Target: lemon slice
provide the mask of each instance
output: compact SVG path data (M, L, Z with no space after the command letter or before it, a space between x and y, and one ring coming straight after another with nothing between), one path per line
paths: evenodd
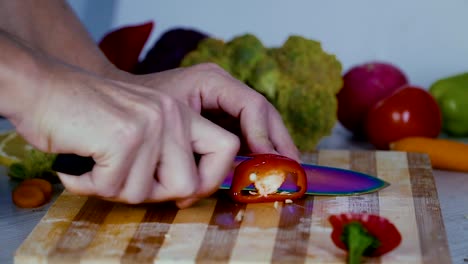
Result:
M30 178L44 178L51 181L55 180L56 176L55 172L51 168L56 155L42 152L34 148L33 146L26 142L24 138L15 131L9 131L0 134L0 164L8 168L7 174L12 178L22 180Z
M22 161L26 157L27 153L34 148L23 139L16 131L8 131L10 132L0 133L0 164L6 166L10 166L14 162Z

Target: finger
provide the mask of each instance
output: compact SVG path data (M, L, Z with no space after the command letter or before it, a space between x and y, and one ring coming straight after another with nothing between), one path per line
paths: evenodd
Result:
M198 164L199 183L197 191L193 196L183 199L178 199L175 204L180 208L185 208L190 206L200 199L209 195L216 191L232 166L235 155L239 149L239 139L233 134L225 130L208 120L196 114L193 118L191 130L192 146L195 153L200 154L200 158Z
M257 153L274 153L278 154L270 138L269 113L270 109L275 109L263 96L241 82L225 74L219 74L215 80L202 88L203 107L210 109L221 109L232 116L240 119L241 130L246 140L250 150ZM222 73L225 71L216 71Z
M198 172L200 176L200 185L197 194L203 196L209 195L218 189L221 183L231 168L236 154L238 152L240 143L238 137L207 120L200 117L195 120L192 124L191 133L193 140L192 144L193 150L201 156L198 165Z
M272 153L284 155L294 159L299 160L299 152L292 139L280 115L276 109L259 94L250 95L250 101L244 103L245 105L241 110L238 116L240 120L242 134L243 134L251 151L255 153Z
M164 124L160 122L155 122L146 129L146 134L138 152L135 157L134 161L118 199L122 202L133 204L141 203L150 197L153 186L155 182L154 176L160 156L161 146L161 136Z
M58 173L59 178L67 190L74 193L84 195L94 195L109 198L117 196L121 189L127 175L130 169L130 165L133 161L133 150L127 152L121 149L119 150L112 150L107 153L112 153L112 156L106 157L95 156L93 157L96 162L92 171L79 176L75 176L62 173Z
M153 186L149 199L154 201L171 200L192 196L198 187L199 178L195 162L191 145L190 124L192 115L192 111L181 105L175 105L172 103L168 103L164 105L164 121L165 125L163 133L161 155L158 165L156 178L156 182Z
M298 161L300 160L300 154L283 121L279 113L276 109L271 108L268 115L269 119L268 121L269 129L269 137L272 143L279 154L289 157Z
M253 105L245 107L241 113L240 117L241 130L243 135L246 140L250 150L254 153L273 153L278 154L273 143L270 139L269 131L270 127L269 121L269 115L268 106L264 104L265 105Z

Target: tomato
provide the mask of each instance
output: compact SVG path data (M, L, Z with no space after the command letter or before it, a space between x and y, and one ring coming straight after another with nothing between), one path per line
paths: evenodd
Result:
M366 121L366 133L369 141L378 149L389 149L389 143L410 136L416 136L429 137L433 138L438 136L441 130L442 124L441 112L435 100L429 92L419 87L407 85L399 89L388 97L380 101L369 111Z
M408 84L408 80L406 76L400 68L387 62L382 62L374 61L354 66L343 75L343 86L337 95L338 106L337 117L341 124L356 136L362 138L365 136L365 118L369 110L373 106L379 101L385 98L404 85Z

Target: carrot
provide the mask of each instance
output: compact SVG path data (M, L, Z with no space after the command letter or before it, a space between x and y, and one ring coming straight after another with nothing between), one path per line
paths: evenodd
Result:
M52 185L49 181L42 179L37 178L33 178L31 179L27 179L21 182L21 185L31 185L36 186L40 188L44 194L47 201L51 198L53 190Z
M390 150L425 153L429 155L433 168L447 170L468 172L468 144L457 141L437 138L413 137L408 137L394 142L390 144Z
M33 208L38 207L46 203L46 198L44 192L36 185L25 185L19 184L13 191L12 195L12 199L15 204L19 207L26 208Z

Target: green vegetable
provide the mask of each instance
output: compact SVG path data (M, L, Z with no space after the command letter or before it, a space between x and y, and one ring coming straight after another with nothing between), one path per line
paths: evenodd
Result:
M56 173L51 169L53 161L55 160L56 155L54 154L45 153L35 149L31 149L22 160L14 162L9 166L8 171L8 175L13 179L18 180L22 180L34 178L42 178L52 182L54 182L58 180Z
M381 246L381 242L374 236L369 233L360 223L356 222L347 224L344 228L343 234L341 238L342 240L348 247L349 252L348 257L348 263L361 263L361 257L367 253L365 252L371 252L375 250Z
M205 62L210 62L215 63L230 73L230 65L229 58L225 56L225 43L221 40L213 38L206 38L201 40L195 53L192 51L185 56L181 63L181 66L189 66L200 63Z
M443 131L452 136L463 137L468 136L468 73L464 73L436 81L429 89L429 90L439 105L442 115L443 127Z
M319 42L299 36L290 36L281 47L266 48L257 37L251 34L244 34L226 42L212 38L207 38L201 41L196 49L185 56L180 66L188 66L205 62L212 62L216 63L234 76L265 96L279 111L295 142L299 149L303 151L313 151L320 139L330 134L336 122L337 103L336 95L342 86L341 64L334 55L326 53Z

